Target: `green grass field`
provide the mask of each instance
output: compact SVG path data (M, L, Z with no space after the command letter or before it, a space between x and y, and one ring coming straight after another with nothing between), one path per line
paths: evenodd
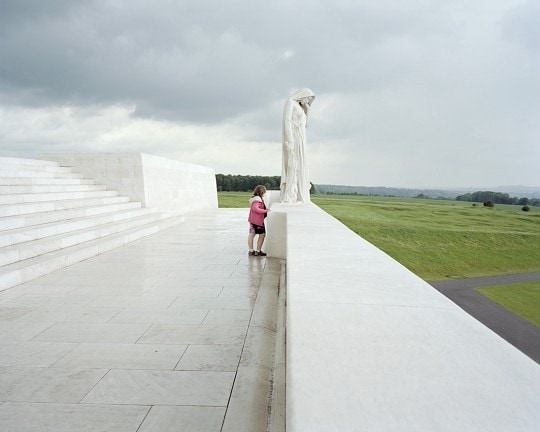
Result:
M249 200L252 195L248 192L218 192L218 204L220 208L236 208L249 207Z
M537 326L540 326L540 282L537 281L533 282L529 282L516 284L488 287L477 288L476 290L487 297L518 315L528 320Z

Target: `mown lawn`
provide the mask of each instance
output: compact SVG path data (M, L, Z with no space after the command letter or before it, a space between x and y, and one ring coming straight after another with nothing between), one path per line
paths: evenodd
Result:
M249 207L249 200L252 195L248 192L218 192L218 204L220 208L238 208Z
M476 290L487 297L518 315L528 320L537 326L540 326L540 281L529 282L516 284L477 288Z

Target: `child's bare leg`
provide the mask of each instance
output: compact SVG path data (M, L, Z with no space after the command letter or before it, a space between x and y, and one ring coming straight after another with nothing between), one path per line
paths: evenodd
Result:
M261 234L258 236L257 245L257 251L261 251L263 243L265 239L265 234Z
M253 245L254 241L255 233L249 233L248 238L248 248L251 252L253 249Z

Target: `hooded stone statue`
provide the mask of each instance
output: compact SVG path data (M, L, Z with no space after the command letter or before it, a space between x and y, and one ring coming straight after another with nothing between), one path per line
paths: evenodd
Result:
M305 88L298 91L288 98L285 104L283 116L282 147L283 154L282 161L282 170L280 190L280 201L283 203L295 203L299 202L306 203L310 202L310 184L306 153L306 130L310 106L315 97L314 93L309 89Z

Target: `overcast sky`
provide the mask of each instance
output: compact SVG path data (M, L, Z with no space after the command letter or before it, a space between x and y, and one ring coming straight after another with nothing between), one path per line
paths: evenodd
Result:
M316 94L308 130L308 157L313 183L402 187L484 187L506 185L540 186L540 2L521 0L155 0L0 0L0 155L32 158L43 152L142 152L212 167L219 174L281 175L281 125L284 100L296 90L307 86Z

